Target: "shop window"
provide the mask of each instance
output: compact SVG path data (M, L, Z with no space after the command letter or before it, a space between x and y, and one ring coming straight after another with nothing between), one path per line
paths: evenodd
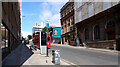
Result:
M89 40L89 30L87 29L86 28L84 32L85 38L85 40Z
M99 40L100 38L100 29L99 25L96 25L94 28L94 40Z

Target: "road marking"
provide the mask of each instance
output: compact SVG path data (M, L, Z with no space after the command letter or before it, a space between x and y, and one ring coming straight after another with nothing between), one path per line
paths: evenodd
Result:
M76 64L63 59L60 59L63 61L67 63L76 67L80 67L80 66Z

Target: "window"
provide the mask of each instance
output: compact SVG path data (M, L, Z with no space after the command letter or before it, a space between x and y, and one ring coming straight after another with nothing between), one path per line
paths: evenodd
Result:
M68 24L70 22L70 18L68 18Z
M78 8L82 6L82 0L78 0L80 1L77 1L76 7Z
M100 29L99 25L96 25L94 28L94 40L99 40L100 38Z
M13 11L13 3L11 7L12 9Z
M65 37L65 42L67 42L67 37Z
M81 9L78 14L78 22L82 21L82 18Z
M90 17L94 15L94 5L92 4L90 4L88 8L89 13L88 14L89 18Z
M105 10L111 7L111 0L104 0L103 4L104 2L103 6L104 11Z
M74 34L71 34L71 41L74 41Z
M107 28L110 28L115 27L115 23L112 21L111 21L107 23Z
M74 20L74 16L72 16L71 18L72 22Z
M89 30L87 29L86 28L84 32L85 38L85 40L89 40Z
M66 21L65 19L65 23L66 25Z

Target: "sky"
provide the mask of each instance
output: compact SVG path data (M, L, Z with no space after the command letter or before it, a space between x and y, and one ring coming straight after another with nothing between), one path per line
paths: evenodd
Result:
M22 18L22 35L23 37L27 37L27 35L32 35L32 27L36 24L34 23L39 23L40 25L40 22L47 22L45 21L49 20L49 25L52 26L56 25L56 24L60 23L60 10L64 5L66 2L22 2L22 16L25 16L23 17Z

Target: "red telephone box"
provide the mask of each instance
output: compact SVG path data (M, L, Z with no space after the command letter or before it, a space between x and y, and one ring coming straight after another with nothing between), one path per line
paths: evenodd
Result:
M40 32L34 32L33 35L33 42L34 46L37 46L35 47L40 48Z

